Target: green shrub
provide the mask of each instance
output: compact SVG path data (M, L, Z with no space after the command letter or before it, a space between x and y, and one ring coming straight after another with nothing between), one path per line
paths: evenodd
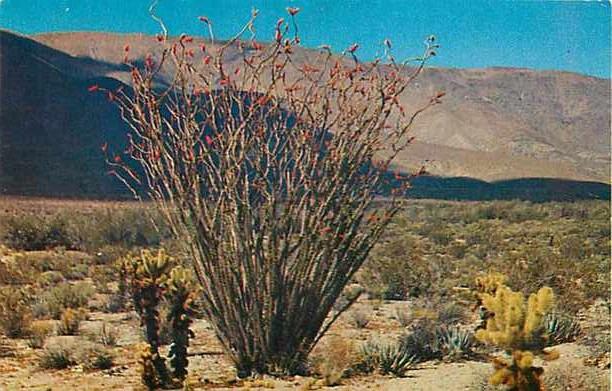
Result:
M439 342L439 334L437 326L433 320L425 319L419 319L412 327L408 333L400 337L399 342L402 351L413 358L417 362L425 361L442 358L442 353Z
M4 224L4 233L3 242L10 247L21 250L41 250L61 246L68 248L74 248L74 238L71 236L66 219L59 216L37 216L24 214L19 216L12 216L7 219Z
M62 283L52 288L43 294L42 299L42 305L47 315L58 320L65 308L76 309L86 306L89 300L95 292L91 284L83 282L74 284L66 283Z
M474 342L474 334L469 330L463 327L455 326L446 327L445 325L437 329L437 343L443 358L451 361L470 357L473 354L472 349Z
M57 271L45 271L38 276L36 282L39 286L47 288L58 284L64 281L64 277L61 272Z

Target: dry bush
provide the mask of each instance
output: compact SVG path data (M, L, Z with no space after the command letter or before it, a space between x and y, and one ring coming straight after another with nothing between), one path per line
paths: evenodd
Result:
M346 50L344 59L335 57L326 49L312 56L313 62L298 65L295 54L300 50L295 21L296 8L290 10L290 23L279 19L272 44L266 45L244 38L254 20L227 42L197 48L190 36L170 40L165 32L159 36L159 53L145 57L144 62L131 62L129 51L125 61L132 71L131 90L108 90L94 85L89 91L103 91L117 104L131 131L123 155L103 145L112 173L122 180L137 198L151 197L175 237L181 241L193 263L202 291L203 309L241 377L256 373L300 373L310 351L338 317L327 318L334 302L359 268L393 216L400 210L407 177L387 175L394 158L412 142L409 131L418 114L439 102L444 93L438 93L409 115L398 100L421 70L435 47L433 37L427 40L425 53L410 69L392 57L388 40L383 59L368 64L357 61L355 45ZM390 196L377 213L371 210L375 197L382 193ZM157 78L160 71L171 72L170 84L158 89Z
M74 310L70 308L66 308L61 314L57 328L57 334L64 336L70 336L77 335L79 332L80 324L83 318L83 314L78 311Z
M28 334L32 320L32 315L30 307L30 293L26 288L4 287L0 289L0 326L4 334L8 337L12 338L24 336Z
M325 386L335 386L340 384L343 377L347 376L347 372L355 363L357 359L357 353L355 347L351 340L335 335L329 337L323 346L318 351L313 360L314 371L321 377Z
M34 349L39 349L43 347L47 338L54 333L54 325L46 321L34 321L30 327L30 331L28 334L28 346Z
M395 317L399 323L402 327L407 327L412 323L413 319L413 317L409 307L405 306L400 306L402 307L397 307L395 310Z
M77 361L82 364L83 368L86 370L106 370L112 368L114 365L114 355L109 349L95 345L82 350L79 355Z

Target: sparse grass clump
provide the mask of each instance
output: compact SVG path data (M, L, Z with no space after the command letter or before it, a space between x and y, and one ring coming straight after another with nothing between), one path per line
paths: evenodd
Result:
M28 346L34 349L39 349L43 347L47 338L54 333L54 328L52 324L46 321L34 321L31 326L27 342Z
M40 364L41 368L46 369L65 369L72 366L78 364L74 356L73 348L62 344L58 344L51 347L49 347L44 350L40 360Z
M98 342L104 346L109 347L113 347L117 345L118 335L119 334L117 328L110 326L107 322L103 322L95 336L96 342Z

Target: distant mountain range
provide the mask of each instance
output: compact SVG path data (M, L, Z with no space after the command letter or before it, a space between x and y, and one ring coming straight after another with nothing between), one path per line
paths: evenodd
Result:
M427 68L403 99L405 108L415 107L437 91L446 91L443 103L421 116L414 129L417 142L397 159L397 168L408 172L424 163L431 176L415 181L414 197L472 199L521 198L540 200L553 199L610 198L610 80L563 72L509 68L459 69ZM23 36L0 30L0 194L100 198L129 196L121 185L107 175L100 147L105 141L119 146L125 138L125 127L115 107L101 95L88 93L87 88L93 84L114 87L129 81L129 70L122 62L124 45L129 44L131 58L142 58L159 47L154 37L143 35L121 35L105 33L63 33ZM307 60L313 51L301 50L297 59Z

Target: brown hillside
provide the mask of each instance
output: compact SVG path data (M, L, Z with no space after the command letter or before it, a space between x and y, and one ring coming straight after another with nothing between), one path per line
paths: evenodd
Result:
M460 70L431 68L424 72L404 99L407 107L413 107L440 89L447 93L443 103L421 117L414 130L418 142L397 161L400 168L407 170L426 162L429 172L437 176L464 177L488 181L525 178L557 178L569 180L608 182L610 163L610 80L563 72L502 68ZM118 83L128 80L128 69L121 64L124 45L129 44L131 58L144 57L147 52L155 52L157 44L153 37L142 35L121 35L102 33L57 33L23 37L7 32L0 32L0 184L3 192L15 194L90 195L115 193L118 186L103 175L104 169L98 146L106 139L116 142L123 136L122 125L113 107L101 98L87 93L87 86L93 83ZM305 61L313 56L313 51L304 50L298 54Z

